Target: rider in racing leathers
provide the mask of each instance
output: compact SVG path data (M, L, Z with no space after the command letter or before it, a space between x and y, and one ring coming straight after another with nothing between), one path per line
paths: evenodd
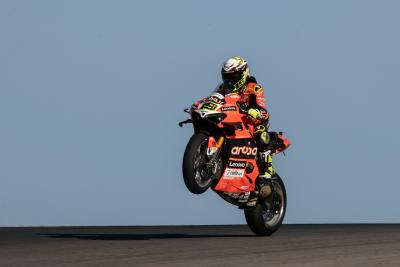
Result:
M217 87L216 91L224 95L231 94L239 94L240 96L238 103L247 114L254 126L254 136L262 156L262 166L260 166L260 178L269 179L275 173L272 165L272 155L282 152L284 150L291 144L289 140L276 132L268 132L269 120L269 114L266 109L266 107L263 87L259 85L254 77L250 76L249 72L249 68L246 61L240 57L232 57L224 62L221 72L223 82Z

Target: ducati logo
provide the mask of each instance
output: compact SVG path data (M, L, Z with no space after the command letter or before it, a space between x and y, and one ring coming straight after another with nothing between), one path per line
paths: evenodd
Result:
M236 146L232 148L231 153L233 155L242 155L255 156L257 153L257 147L252 148L247 146L239 146L241 147Z

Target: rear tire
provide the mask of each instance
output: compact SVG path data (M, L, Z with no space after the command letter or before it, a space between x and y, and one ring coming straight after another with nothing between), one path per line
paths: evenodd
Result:
M187 145L184 153L182 169L183 173L183 178L186 186L189 191L194 194L200 194L206 191L210 187L212 180L211 178L201 177L201 173L200 169L202 162L196 162L202 159L200 157L207 157L206 153L207 149L208 141L208 136L203 133L197 133L192 136Z
M246 220L249 227L256 235L261 236L270 236L279 229L283 221L285 215L286 209L287 198L286 197L286 192L284 184L280 177L276 173L276 176L272 178L272 182L274 186L271 196L266 199L259 199L257 205L254 209L244 210ZM267 205L270 205L265 203L274 203L273 208L268 209Z

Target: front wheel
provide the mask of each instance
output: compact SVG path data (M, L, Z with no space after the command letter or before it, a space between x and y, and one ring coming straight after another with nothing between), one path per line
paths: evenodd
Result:
M185 151L183 159L182 171L185 184L189 191L195 194L200 194L206 191L210 186L214 178L220 175L221 169L221 161L219 160L213 169L214 173L211 172L209 166L206 164L210 162L207 155L208 137L205 133L197 133L192 136L187 145Z
M271 179L272 183L272 192L270 196L264 199L260 198L257 205L254 209L244 211L246 220L249 227L256 235L261 236L270 236L279 229L281 225L285 215L286 209L286 192L284 184L281 178L277 174Z

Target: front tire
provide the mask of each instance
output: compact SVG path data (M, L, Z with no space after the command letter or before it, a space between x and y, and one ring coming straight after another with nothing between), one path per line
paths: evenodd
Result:
M246 210L244 211L246 220L249 227L256 235L261 236L270 236L279 229L283 221L285 215L287 202L285 186L281 178L277 174L272 178L273 190L271 195L265 199L260 198L257 205L254 209Z
M210 177L203 177L201 169L204 163L205 157L207 157L206 153L208 144L208 136L203 133L197 133L192 136L187 145L184 153L183 162L182 168L184 181L187 188L191 193L196 194L200 194L206 191L210 187L212 180Z

